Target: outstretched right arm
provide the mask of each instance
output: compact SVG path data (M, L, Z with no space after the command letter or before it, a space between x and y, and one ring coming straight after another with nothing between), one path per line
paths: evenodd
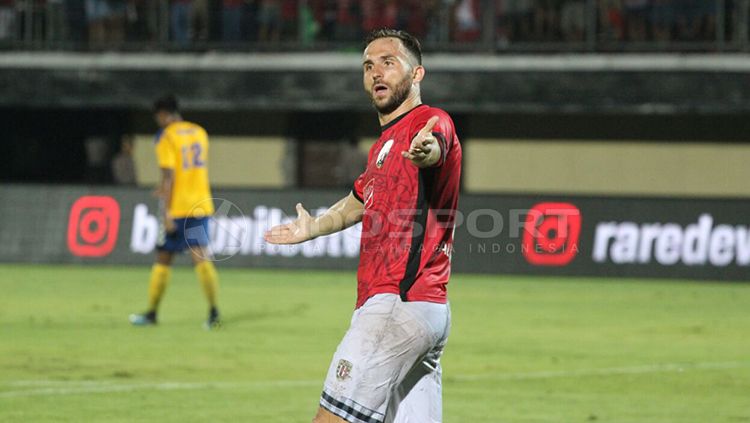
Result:
M347 197L343 198L330 207L326 212L317 217L312 217L300 202L296 206L298 215L297 219L290 223L276 226L265 232L264 239L268 242L274 244L295 244L343 230L361 221L364 210L364 205L351 192Z

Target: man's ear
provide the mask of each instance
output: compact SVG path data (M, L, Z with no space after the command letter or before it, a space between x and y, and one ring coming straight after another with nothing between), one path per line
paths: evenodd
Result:
M419 65L412 70L413 74L413 81L416 82L421 82L425 75L425 70L423 66Z

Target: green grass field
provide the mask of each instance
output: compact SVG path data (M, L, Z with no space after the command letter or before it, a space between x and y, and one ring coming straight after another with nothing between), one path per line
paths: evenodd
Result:
M70 421L75 422L308 422L313 415L329 360L348 324L355 296L354 274L347 272L309 272L220 269L225 327L210 333L201 328L206 308L197 282L189 266L175 269L157 328L132 328L127 322L128 313L144 310L148 268L127 267L35 266L1 265L0 270L0 422ZM678 423L750 422L750 284L642 280L479 276L455 275L450 286L454 326L444 358L444 422L673 422Z

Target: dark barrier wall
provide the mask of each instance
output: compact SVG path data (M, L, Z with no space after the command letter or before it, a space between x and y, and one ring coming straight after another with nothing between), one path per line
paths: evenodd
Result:
M190 110L253 111L263 110L328 111L358 110L369 111L371 107L362 91L362 77L359 70L318 72L304 71L261 71L245 72L223 71L147 71L93 70L87 73L79 69L46 70L30 69L4 69L0 67L0 83L5 87L0 106L20 107L107 108L148 109L156 93L173 90ZM747 112L750 108L750 92L744 72L733 73L664 71L606 72L494 71L438 72L430 72L423 85L426 101L456 112L489 113L724 113Z
M274 54L183 54L166 56L162 54L121 54L28 53L5 53L0 58L0 85L4 87L0 106L36 108L108 108L149 110L154 95L171 90L182 99L186 110L235 111L289 110L294 111L370 111L371 107L362 91L362 57L360 53ZM426 102L441 106L455 113L609 113L662 114L707 113L725 114L744 113L750 110L750 87L747 83L748 59L741 55L618 55L594 54L525 56L438 54L427 53L424 61L427 72L422 91Z
M461 272L560 275L665 277L726 280L750 280L750 202L743 200L715 200L687 199L501 196L463 195L453 255L454 271ZM151 263L158 230L156 202L147 190L69 186L6 185L2 187L0 262L146 264ZM310 209L322 209L346 193L326 191L244 191L216 190L214 194L218 212L212 224L212 247L220 266L354 269L357 263L359 240L359 226L294 247L272 247L262 241L262 232L292 212L295 203L301 201Z

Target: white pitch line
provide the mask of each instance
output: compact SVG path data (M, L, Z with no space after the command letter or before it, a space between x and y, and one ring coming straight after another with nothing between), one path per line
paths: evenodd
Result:
M474 375L460 375L453 377L444 377L445 381L465 382L482 381L501 381L547 379L562 378L603 376L632 375L655 373L683 372L694 370L713 370L732 369L744 367L750 367L750 361L734 361L730 362L709 362L687 363L669 363L624 367L552 371L519 373L497 373Z
M306 387L322 385L322 380L290 380L239 382L163 382L121 383L106 381L66 381L40 380L38 381L14 381L2 383L6 386L33 388L0 392L0 399L24 397L88 394L153 390L164 391L214 389L263 389L277 387ZM475 375L461 375L445 378L444 382L509 381L537 380L578 377L595 377L660 373L677 373L690 371L735 369L750 366L750 361L732 361L725 362L668 363L638 366L520 373L502 373Z
M80 381L66 380L19 380L5 383L5 385L23 387L58 386L66 385L64 386L78 385L85 386L108 385L115 383L111 381L90 381L84 380Z
M278 381L232 382L192 383L188 382L151 382L124 384L103 382L99 383L57 383L53 381L40 381L36 386L47 386L42 388L15 390L0 392L0 399L22 397L88 394L99 393L128 392L150 390L166 391L181 390L220 389L249 389L254 388L265 389L275 387L313 386L322 385L322 381L316 380L280 380ZM21 386L35 386L22 380L21 383L14 382L10 385Z

